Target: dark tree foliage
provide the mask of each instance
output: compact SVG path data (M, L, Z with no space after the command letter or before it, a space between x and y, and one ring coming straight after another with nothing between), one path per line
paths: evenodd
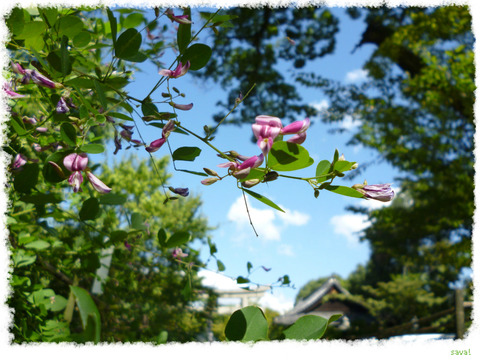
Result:
M338 21L327 8L271 8L266 7L253 9L247 8L230 8L226 13L237 17L237 21L233 20L235 27L224 27L216 35L212 48L216 55L200 73L200 77L215 80L227 93L227 99L218 103L223 110L214 116L216 121L220 121L235 103L235 99L242 93L244 94L256 83L254 90L240 110L228 117L227 122L236 124L251 123L257 114L273 114L281 118L295 119L299 114L310 116L316 113L315 109L301 101L292 75L282 73L278 68L281 63L287 62L291 68L302 69L307 63L333 52L335 44L334 34L338 31Z
M366 27L357 46L368 44L377 47L364 67L370 77L362 85L343 85L318 76L314 73L302 73L298 79L304 85L320 89L330 96L331 105L322 118L327 122L336 123L348 115L361 120L361 125L349 143L379 150L379 161L387 161L401 172L394 185L401 189L391 206L368 212L365 208L350 208L354 211L368 214L372 225L365 230L363 240L369 242L372 252L369 262L350 276L347 288L368 300L381 325L388 327L410 321L413 316L422 317L453 306L452 285L464 280L461 275L462 270L471 266L471 254L474 201L473 191L474 161L474 126L473 106L475 99L473 39L469 9L463 5L431 8L418 7L350 9L349 13L355 18L363 17ZM444 323L432 321L430 330L452 332L452 318ZM401 306L408 292L412 306Z

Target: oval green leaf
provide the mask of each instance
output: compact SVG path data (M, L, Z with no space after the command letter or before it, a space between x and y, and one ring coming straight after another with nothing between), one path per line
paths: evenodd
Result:
M177 247L183 245L189 241L191 236L189 232L185 231L180 231L175 233L167 240L166 245L168 248Z
M268 166L272 169L278 171L291 171L305 168L313 164L314 160L309 155L308 151L300 145L283 141L274 143L268 157Z
M73 43L74 47L81 48L86 46L90 43L91 39L91 37L90 33L86 31L83 31L79 33L73 38Z
M136 55L141 45L142 39L142 35L135 29L131 28L124 31L118 38L115 44L115 56L121 59L127 59Z
M180 53L183 53L187 47L190 42L191 38L191 24L179 24L177 34L177 43ZM191 11L189 7L187 7L184 11L183 15L187 15L191 18Z
M329 171L331 165L330 161L326 160L323 160L319 162L316 168L316 177L320 177L325 175L330 172Z
M63 141L69 145L75 147L76 145L76 130L74 126L72 124L68 123L63 123L60 128L60 134Z
M182 147L180 148L179 148L174 151L172 156L173 160L192 161L194 161L195 158L200 155L201 151L202 150L196 147Z
M238 341L247 342L249 341L268 340L268 324L263 312L259 307L253 306L248 306L234 312L230 318L225 328L225 334L228 340L233 341Z
M182 64L184 64L188 61L190 61L190 70L198 70L204 67L208 62L212 54L212 49L208 46L204 44L194 44L187 49L182 57Z
M16 174L14 180L14 184L15 190L19 192L26 193L30 192L36 185L38 181L39 169L39 165L34 163L32 164L25 164L20 172Z
M291 326L283 332L286 339L301 340L311 340L320 339L324 334L326 330L328 325L333 321L337 320L342 315L335 315L331 316L328 320L322 317L314 315L306 315L301 317Z
M79 213L79 217L82 221L89 220L93 220L99 216L100 210L99 203L97 199L95 198L89 198L83 202L82 207Z
M58 20L56 24L58 24L58 31L60 36L64 35L69 38L73 38L83 30L84 26L82 21L78 16L69 15Z
M105 150L104 146L100 144L87 144L80 147L80 151L91 154L96 154L103 153Z

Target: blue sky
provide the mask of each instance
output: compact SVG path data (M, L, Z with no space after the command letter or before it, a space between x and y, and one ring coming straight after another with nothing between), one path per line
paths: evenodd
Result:
M251 262L254 268L264 266L272 270L268 272L259 269L249 278L255 283L270 284L287 273L296 288L275 288L260 304L284 311L291 307L298 290L310 280L336 273L346 278L359 264L365 264L369 256L368 244L358 242L359 233L367 224L364 216L348 212L344 209L350 205L366 205L372 208L383 204L377 202L345 197L324 191L315 200L311 187L302 182L286 179L256 186L253 190L269 198L287 211L285 215L252 198L248 198L250 215L259 235L257 238L249 224L242 194L236 187L234 178L227 178L207 187L200 183L200 177L175 171L170 185L177 187L189 187L192 194L201 196L203 202L202 213L208 217L210 225L217 228L212 233L212 239L217 245L219 258L226 266L225 274L232 277L247 275L247 261ZM333 13L340 18L340 29L334 54L325 57L309 65L307 69L332 79L347 82L361 82L367 78L361 67L374 49L370 46L364 46L352 54L352 50L360 39L364 26L361 20L354 21L345 15L345 8L334 8ZM331 134L327 131L334 127L323 124L319 118L312 118L312 124L307 133L307 140L303 145L314 159L315 165L291 175L300 176L313 176L317 161L325 159L332 160L335 148L345 155L346 160L358 162L360 167L379 156L373 150L345 145L359 123L346 118L342 126L350 130L342 134ZM194 102L193 110L184 112L178 111L182 125L200 134L204 125L213 125L212 115L218 111L215 105L217 101L225 99L225 93L214 83L201 81L188 74L179 79L171 80L171 84L186 94L184 103ZM220 126L213 144L223 151L234 150L245 155L252 156L260 153L258 148L251 140L251 126ZM194 138L174 133L168 139L173 150L182 146L197 146L203 150L195 162L177 162L177 167L197 171L205 167L217 170L221 176L226 172L216 166L222 162L212 150ZM385 162L370 167L352 181L337 180L336 184L349 186L367 179L370 184L381 183L391 183L395 186L394 177L398 174ZM143 98L160 78L155 67L144 62L129 90L133 96ZM328 102L319 90L311 89L300 89L300 93L305 100L319 108L325 108ZM152 141L160 136L158 129L141 125L140 130L146 142ZM228 287L229 281L224 282L212 272L203 271L207 283L216 282L218 287ZM174 53L166 51L165 63L170 64ZM163 148L153 155L158 158L168 153ZM205 247L201 257L206 261L209 251ZM160 111L169 111L168 105L159 106ZM209 268L216 271L216 263L210 262ZM193 30L201 26L199 21L193 25ZM153 100L161 100L159 93ZM139 151L140 156L146 156L143 151ZM249 106L247 101L240 106ZM286 76L289 68L284 68ZM124 154L123 149L117 156Z

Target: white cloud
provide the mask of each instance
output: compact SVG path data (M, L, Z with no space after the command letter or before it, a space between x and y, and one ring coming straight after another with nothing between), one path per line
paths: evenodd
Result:
M278 247L277 251L279 254L291 257L295 256L294 255L293 249L291 245L286 244L282 244Z
M318 102L315 102L308 104L313 107L317 110L320 111L324 111L329 107L329 103L328 100L324 99Z
M217 289L224 290L232 290L240 288L236 281L231 278L215 272L208 270L200 270L197 275L202 278L202 284L205 286Z
M351 116L350 115L346 115L343 119L341 123L341 127L345 129L350 130L361 125L361 121L357 119L355 119Z
M369 224L367 215L353 214L345 214L343 215L338 215L331 217L330 222L334 228L334 233L344 236L347 240L347 245L354 247L359 244L359 238L360 232L370 225Z
M256 231L261 239L267 241L281 241L281 230L288 226L300 226L304 225L309 221L310 217L309 215L295 210L290 210L282 206L285 212L285 214L272 209L258 209L253 206L247 197L248 210ZM251 232L250 225L244 199L241 195L231 206L227 215L228 219L236 224L239 230L246 229Z
M359 82L364 81L367 77L368 73L366 70L362 69L355 69L355 70L348 72L345 77L345 81L351 83Z
M293 301L286 298L281 294L279 295L275 295L269 292L268 292L260 299L259 304L262 308L268 308L276 311L283 315L287 311L292 309L294 305Z
M278 212L278 215L281 220L286 224L292 225L299 226L305 225L310 219L310 215L306 214L307 213L302 213L296 210L291 211L280 205L281 208L285 210L284 214L283 212Z

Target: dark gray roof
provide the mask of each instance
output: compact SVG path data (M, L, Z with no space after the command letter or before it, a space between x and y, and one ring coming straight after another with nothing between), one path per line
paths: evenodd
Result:
M337 279L331 276L326 282L315 291L311 294L297 303L294 308L283 315L275 318L275 322L282 324L288 324L292 323L301 316L305 315L307 313L311 314L318 315L328 318L333 314L326 313L312 312L315 306L320 302L323 297L329 293L332 288L335 288L340 294L351 295L346 289L342 287Z

